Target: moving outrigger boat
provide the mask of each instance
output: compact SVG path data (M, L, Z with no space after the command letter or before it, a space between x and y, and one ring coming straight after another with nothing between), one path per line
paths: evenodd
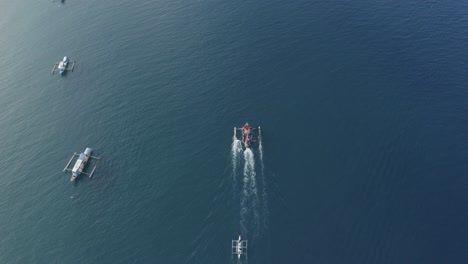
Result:
M253 135L252 131L258 128L252 128L247 122L242 128L238 128L234 127L234 138L238 139L237 138L236 133L237 130L241 130L242 132L242 142L245 148L250 148L252 143L257 142L257 141L253 139ZM261 142L261 128L259 125L258 130L258 141Z
M240 234L238 240L232 240L232 254L237 255L238 255L238 259L240 259L241 255L246 255L247 257L247 240L242 240Z
M65 56L62 61L56 63L53 68L52 73L53 75L57 69L61 75L65 73L65 71L69 70L69 65L71 69L70 69L73 73L73 71L76 61L74 61L70 62L68 57L66 56ZM71 62L71 67L70 65Z
M70 181L74 181L81 173L88 175L90 179L91 178L100 160L100 157L91 156L91 154L93 150L90 148L86 148L84 152L80 154L76 153L77 152L74 153L69 161L63 171L72 171L72 176L70 180ZM92 173L87 173L83 172L84 168L89 159L97 159L97 161L91 172ZM78 158L73 168L71 169L68 168L70 164L76 156L78 156Z

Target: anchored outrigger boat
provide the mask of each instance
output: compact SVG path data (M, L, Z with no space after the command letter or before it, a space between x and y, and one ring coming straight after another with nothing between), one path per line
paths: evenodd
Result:
M57 69L58 70L60 74L64 74L65 72L66 71L70 69L73 73L73 71L76 61L74 61L70 62L68 57L66 56L65 56L62 61L56 63L53 68L52 73L53 75ZM71 66L70 64L71 62Z
M99 157L91 156L91 154L93 150L90 148L86 148L84 152L80 154L76 153L77 152L74 153L69 161L63 171L72 171L72 176L70 180L70 181L74 181L81 173L88 175L90 179L91 178L101 158ZM91 172L92 173L87 173L83 172L84 168L89 159L97 159L97 161ZM75 157L75 156L79 156L73 168L71 169L68 168L71 163Z
M253 135L252 131L258 128L252 128L247 122L242 128L238 128L234 127L234 136L237 140L236 131L241 130L242 132L242 142L245 148L250 148L252 143L257 142L257 141L253 139ZM259 125L258 130L258 141L261 142L261 128Z
M246 255L247 257L247 240L242 240L240 234L238 240L232 240L232 254L237 255L238 255L238 259L240 259L241 255Z

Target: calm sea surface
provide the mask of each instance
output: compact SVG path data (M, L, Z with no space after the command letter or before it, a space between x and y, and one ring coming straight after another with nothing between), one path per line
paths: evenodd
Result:
M188 0L130 1L0 1L0 263L238 263L231 253L231 240L241 235L249 242L248 259L242 258L240 263L409 263L467 263L468 259L468 55L468 1L324 1L265 1ZM73 153L82 151L91 146L102 159L92 179L83 174L73 184L62 170ZM233 127L246 123L262 128L263 142L244 152L233 139ZM63 76L51 74L52 66L65 55L77 61L75 70Z

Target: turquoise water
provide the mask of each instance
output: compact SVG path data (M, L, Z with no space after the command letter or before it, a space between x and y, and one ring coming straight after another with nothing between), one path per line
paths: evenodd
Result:
M466 87L467 3L383 1L137 1L67 1L63 3L48 1L0 2L0 248L0 263L237 263L230 253L230 242L240 234L249 240L249 256L240 263L463 263L468 257L466 249L468 233L467 188L467 96ZM70 173L61 172L71 155L90 146L102 160L92 180L83 175L74 183L69 183ZM232 128L246 123L263 128L263 153L256 145L251 153L233 151ZM66 55L77 62L74 72L62 76L49 74L55 62Z

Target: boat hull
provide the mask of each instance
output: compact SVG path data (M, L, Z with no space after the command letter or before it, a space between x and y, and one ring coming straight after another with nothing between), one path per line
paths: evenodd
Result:
M88 160L92 153L92 149L90 148L86 148L84 152L80 154L72 170L72 176L70 180L70 181L74 181L82 172Z

